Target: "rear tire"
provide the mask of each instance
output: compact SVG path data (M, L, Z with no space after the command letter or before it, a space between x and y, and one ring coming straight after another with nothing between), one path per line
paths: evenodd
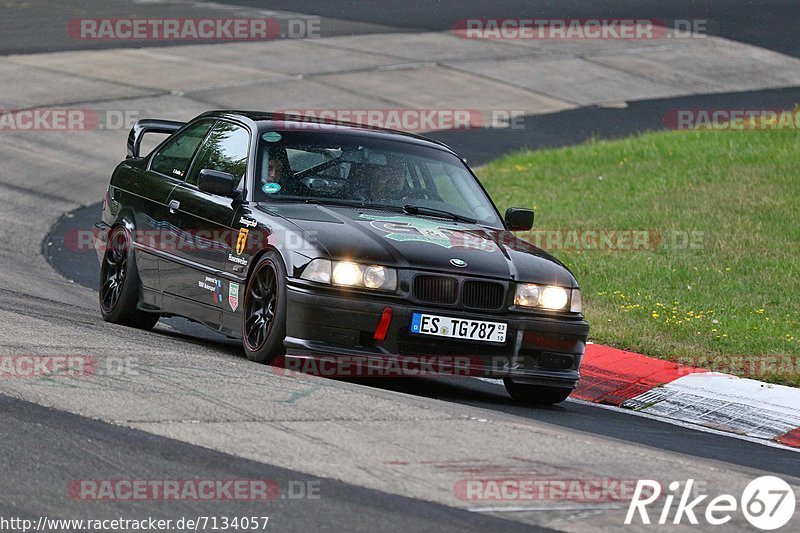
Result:
M155 313L149 313L138 309L141 283L136 266L135 256L129 231L123 226L115 226L109 233L100 273L100 280L99 301L102 315L104 320L113 323L148 330L153 328L159 319L159 315Z
M527 384L515 383L509 378L504 378L504 384L507 391L514 401L521 404L530 405L552 405L562 402L567 399L572 392L572 389L557 387L540 386Z
M277 252L268 252L256 262L244 293L242 327L243 346L249 360L260 363L268 363L285 353L284 344L286 333L286 270L281 257Z

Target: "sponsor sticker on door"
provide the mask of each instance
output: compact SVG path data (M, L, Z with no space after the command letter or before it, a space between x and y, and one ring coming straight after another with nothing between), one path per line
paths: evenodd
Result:
M245 228L240 228L238 236L236 246L236 254L241 255L245 251L249 230Z
M239 296L239 284L234 282L230 282L229 287L229 293L228 300L232 311L236 311L238 307L239 301L238 294Z

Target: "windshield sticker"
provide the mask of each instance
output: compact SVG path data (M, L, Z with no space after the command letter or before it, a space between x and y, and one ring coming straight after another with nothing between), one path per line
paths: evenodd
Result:
M277 183L272 182L270 183L265 183L262 187L262 191L267 194L274 194L280 191L281 190L281 186Z
M282 139L282 135L280 133L276 132L266 132L261 137L264 141L269 142L278 142Z
M467 248L490 252L494 252L499 250L495 242L485 237L482 231L465 231L459 226L431 220L405 216L377 216L361 214L360 217L369 220L372 227L386 234L386 238L397 241L407 241L422 242L436 245L446 248Z

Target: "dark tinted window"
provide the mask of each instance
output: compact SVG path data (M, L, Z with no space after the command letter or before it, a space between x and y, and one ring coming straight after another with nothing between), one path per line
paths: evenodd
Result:
M226 122L217 122L211 130L206 140L201 147L186 182L196 186L201 169L211 169L232 174L240 184L246 172L249 149L249 135L248 130L240 126Z
M190 127L170 141L156 153L152 160L151 169L156 172L180 179L184 179L193 156L197 148L200 144L211 126L212 121L204 121Z

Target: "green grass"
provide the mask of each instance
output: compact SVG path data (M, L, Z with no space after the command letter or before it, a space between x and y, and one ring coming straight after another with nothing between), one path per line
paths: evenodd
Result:
M477 172L499 207L533 207L536 211L536 230L648 230L668 239L695 231L695 247L655 245L644 251L568 249L549 250L573 270L583 290L584 308L594 341L667 359L692 363L717 370L800 387L800 135L792 131L756 131L685 131L653 133L616 141L595 140L576 147L516 153L492 162Z

